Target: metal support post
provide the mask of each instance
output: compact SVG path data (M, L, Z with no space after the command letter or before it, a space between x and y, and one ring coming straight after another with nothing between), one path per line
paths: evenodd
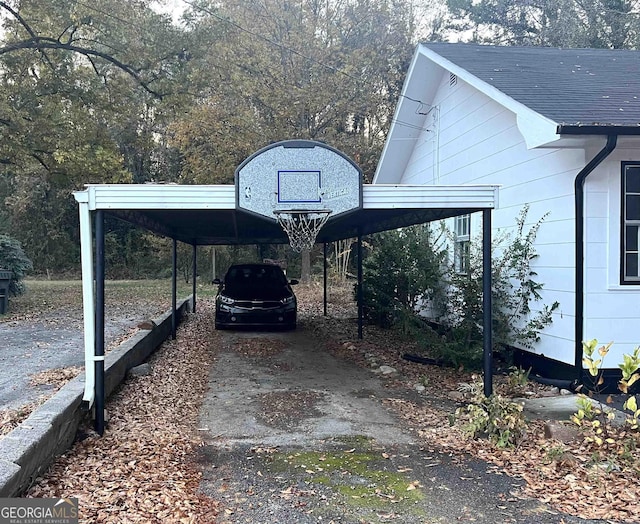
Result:
M483 212L483 360L484 382L484 394L488 397L492 395L493 391L492 350L492 272L491 249L491 210L486 208Z
M195 313L196 311L196 295L197 287L196 289L197 275L197 244L193 244L192 279L192 312Z
M171 331L172 339L175 340L176 338L177 326L177 315L176 311L177 307L177 241L174 237L172 247L173 245L172 254L172 298Z
M357 270L358 286L357 300L358 306L358 339L361 340L363 339L363 272L363 255L362 236L360 233L357 238L358 266Z
M323 298L324 316L327 316L327 269L328 271L327 264L327 254L328 246L326 242L323 245L323 270L324 268L323 277L323 285L324 293Z

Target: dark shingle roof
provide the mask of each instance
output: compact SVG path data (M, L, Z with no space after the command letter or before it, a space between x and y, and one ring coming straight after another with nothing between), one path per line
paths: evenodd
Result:
M466 44L425 43L424 46L535 111L560 124L576 125L629 126L640 126L640 51L593 49L564 49L537 47L502 47Z

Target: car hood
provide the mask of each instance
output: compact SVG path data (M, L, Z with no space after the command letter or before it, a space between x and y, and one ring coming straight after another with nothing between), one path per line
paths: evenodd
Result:
M235 300L281 300L285 298L293 296L292 291L287 287L249 287L249 288L242 286L225 286L221 292L221 294Z

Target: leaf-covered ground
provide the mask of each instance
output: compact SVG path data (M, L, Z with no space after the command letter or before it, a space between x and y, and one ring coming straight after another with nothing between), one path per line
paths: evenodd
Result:
M109 429L102 439L89 434L56 462L46 476L37 480L27 495L79 497L83 522L213 522L219 509L217 502L197 491L201 473L193 458L202 441L197 428L197 412L207 384L209 367L215 357L216 336L211 319L211 305L200 302L197 315L190 315L175 341L166 342L152 359L153 374L149 377L130 378L108 403ZM333 292L329 306L329 317L323 317L320 287L299 285L300 315L334 354L367 367L389 365L398 371L383 378L390 390L388 404L429 447L438 446L462 460L467 453L491 463L497 472L522 478L527 482L520 495L538 498L558 510L583 518L622 522L640 522L640 490L637 441L626 435L627 448L612 445L608 450L596 449L581 439L567 444L544 438L542 421L530 421L525 437L514 450L500 450L485 440L470 440L449 423L449 416L465 399L464 388L476 380L470 372L415 364L402 359L401 354L412 350L411 344L392 332L366 327L364 341L357 340L354 308L347 289L344 294ZM496 391L515 396L550 394L549 390L535 385L515 386L502 377L496 377ZM261 348L257 342L238 349L246 357L256 357L277 352L279 348ZM424 387L414 401L398 400L393 391L398 388L417 390L416 386ZM265 403L282 403L282 398L264 398Z
M26 495L30 497L78 497L82 522L124 523L129 522L211 522L217 512L216 502L199 494L198 489L201 474L193 461L195 450L201 443L197 430L197 417L203 394L207 387L209 368L214 354L215 334L209 305L202 314L190 315L179 331L177 340L165 342L151 359L151 376L130 377L107 404L108 429L102 439L90 431L66 453L58 459L45 476L38 479Z

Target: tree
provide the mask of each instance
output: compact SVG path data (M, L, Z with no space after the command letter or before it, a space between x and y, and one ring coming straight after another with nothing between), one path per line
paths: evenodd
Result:
M143 181L154 177L154 161L164 169L171 156L166 154L166 141L155 141L160 104L173 104L177 94L175 79L182 78L185 69L184 40L166 17L158 16L141 1L107 0L85 3L34 0L27 2L0 2L0 22L3 29L0 50L0 166L3 182L0 187L2 221L30 252L38 270L67 268L77 260L78 248L77 208L70 193L88 183Z
M174 141L186 159L181 181L201 183L231 183L236 166L253 152L270 143L293 138L323 141L343 151L361 166L368 181L372 179L413 48L413 18L410 4L401 0L351 0L339 2L331 0L249 0L217 2L217 9L202 2L196 5L191 31L198 32L204 27L214 27L226 35L203 61L211 87L203 91L190 112L173 124ZM308 251L302 253L303 280L311 265Z
M15 239L4 234L0 234L0 269L10 270L13 274L9 287L9 295L16 296L24 293L24 285L22 281L26 272L33 268L30 260L24 252L19 242Z
M71 193L88 183L167 181L183 183L232 183L234 170L243 159L264 145L287 138L318 139L339 148L361 165L368 180L373 175L412 51L413 15L409 0L251 0L247 2L199 0L190 1L182 25L174 25L168 16L155 13L144 0L96 0L92 2L54 2L50 0L0 0L0 223L26 246L38 271L65 269L78 262L77 209ZM131 242L136 236L118 227L109 238L132 256L131 248L150 249L151 241Z
M473 40L506 45L529 45L563 47L602 48L623 48L636 49L640 43L640 2L636 0L527 0L523 2L514 2L507 0L446 0L456 22L451 25L458 31L473 30Z
M211 88L203 91L192 110L172 126L177 144L185 156L185 179L199 182L229 182L238 163L264 145L288 138L298 138L324 141L343 151L361 165L368 179L373 175L412 51L413 20L409 4L399 0L352 0L344 2L309 0L251 0L244 2L218 2L219 10L200 2L195 9L200 15L189 30L200 32L202 27L215 27L225 35L204 61Z

